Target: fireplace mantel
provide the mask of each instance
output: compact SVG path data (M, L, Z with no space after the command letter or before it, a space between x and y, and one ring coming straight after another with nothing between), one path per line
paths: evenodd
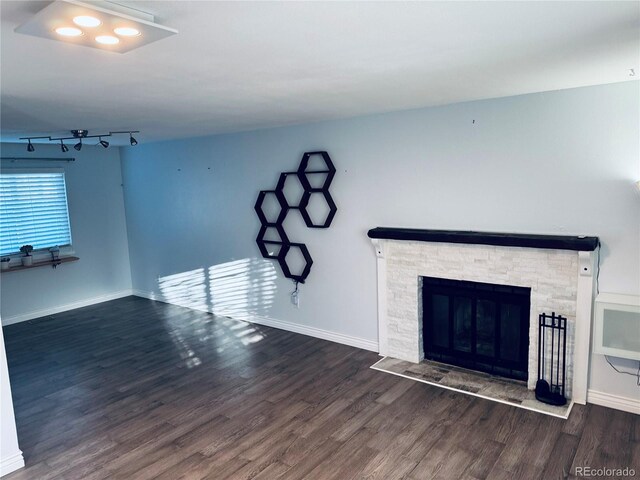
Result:
M369 238L378 239L450 243L472 244L534 248L580 251L595 251L599 243L598 237L532 234L516 233L508 233L444 230L401 228L378 227L368 231Z

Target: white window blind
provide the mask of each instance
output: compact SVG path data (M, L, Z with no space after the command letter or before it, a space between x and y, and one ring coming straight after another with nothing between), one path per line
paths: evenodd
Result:
M4 173L0 174L0 256L18 252L21 246L27 244L32 245L36 249L42 249L57 246L71 245L71 235L68 211L64 172Z

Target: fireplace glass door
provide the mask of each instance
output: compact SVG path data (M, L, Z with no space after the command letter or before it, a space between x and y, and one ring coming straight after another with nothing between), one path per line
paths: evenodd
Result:
M528 375L529 319L530 311L530 288L507 286L427 277L423 277L422 291L424 352L426 358L463 367L525 381Z

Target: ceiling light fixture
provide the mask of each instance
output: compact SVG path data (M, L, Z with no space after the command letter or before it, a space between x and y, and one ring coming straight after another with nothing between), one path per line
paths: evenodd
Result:
M140 35L140 31L134 28L130 27L119 27L114 29L114 33L118 35L127 37L136 36Z
M71 42L75 45L86 46L118 53L124 53L151 43L178 34L177 30L157 24L153 15L142 11L109 1L56 0L52 2L14 30L18 33L60 41Z
M73 146L74 150L81 151L83 144L83 140L94 138L98 139L98 143L105 148L109 147L110 143L102 138L120 134L130 134L130 146L136 146L139 142L133 137L133 133L140 133L136 130L118 131L111 131L107 133L96 135L89 135L89 131L85 129L79 129L77 130L70 130L71 136L59 137L45 136L21 137L20 140L28 140L27 151L32 152L35 150L32 140L37 139L42 139L51 142L60 142L60 147L62 152L66 152L70 149L64 144L63 140L78 140L78 143Z
M73 17L73 21L76 25L84 27L88 27L90 28L99 26L102 22L99 19L92 16L84 15Z
M106 45L114 45L119 43L121 41L116 37L108 35L100 35L102 36L97 36L95 39L98 43Z
M60 27L55 29L55 32L59 35L69 37L75 37L82 36L83 32L79 29L74 27Z

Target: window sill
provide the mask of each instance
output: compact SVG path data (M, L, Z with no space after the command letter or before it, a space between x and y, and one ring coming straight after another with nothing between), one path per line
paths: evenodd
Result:
M80 259L74 256L68 256L66 257L62 257L56 260L50 260L35 262L31 265L26 266L24 265L17 265L5 270L0 270L3 273L11 272L28 269L46 266L50 266L54 268L61 264L66 263L77 261Z

